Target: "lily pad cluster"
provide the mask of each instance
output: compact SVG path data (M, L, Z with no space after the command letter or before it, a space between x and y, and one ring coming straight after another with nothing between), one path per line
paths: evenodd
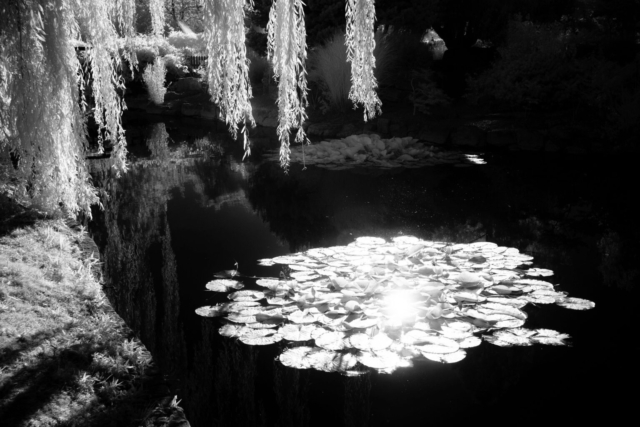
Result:
M480 345L483 340L498 346L566 345L569 335L548 329L530 329L523 327L528 315L521 309L528 304L556 304L569 309L586 310L596 306L592 301L567 296L551 283L539 278L554 275L551 270L531 267L533 258L516 250L489 242L462 244L426 241L410 236L399 236L390 242L374 237L360 237L347 246L311 249L305 252L258 261L263 266L279 264L288 272L283 278L262 278L255 281L260 290L238 290L227 295L231 302L198 308L197 313L209 317L224 316L229 322L220 328L221 335L238 339L247 345L266 345L284 340L290 343L278 358L283 365L300 369L311 368L323 371L355 375L364 372L365 367L388 373L398 368L412 366L416 359L423 358L444 363L458 362L466 357L467 349ZM209 287L219 291L240 287L232 280Z
M316 144L300 146L291 146L291 162L297 162L335 170L348 169L357 166L388 168L404 167L413 168L443 164L453 164L457 166L467 166L486 163L476 155L442 151L411 137L383 139L378 134L362 134L360 135L353 135L343 139L326 140ZM267 153L267 160L279 161L279 152L273 151Z

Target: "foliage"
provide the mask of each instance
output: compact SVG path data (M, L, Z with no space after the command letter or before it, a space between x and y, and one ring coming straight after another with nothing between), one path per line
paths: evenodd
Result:
M345 42L347 50L347 59L351 64L351 86L348 97L356 104L364 104L364 120L371 119L377 114L381 114L381 102L376 93L377 82L374 74L375 62L374 50L375 44L374 35L375 8L373 0L347 0L346 16L347 20Z
M575 82L575 72L574 51L571 45L571 37L560 23L546 24L536 24L525 21L510 21L508 41L504 47L499 48L500 58L491 68L477 78L470 80L471 92L492 93L496 98L517 105L528 107L538 106L543 107L566 104L576 93L576 87L566 84L566 78Z
M250 48L247 48L247 58L249 61L249 80L253 83L262 81L269 74L269 70L270 66L268 59L258 54L257 52Z
M175 31L171 31L166 39L169 44L175 48L182 51L185 54L202 54L206 49L202 33L198 34L191 32Z
M345 36L343 32L337 32L322 46L314 49L309 56L309 79L317 85L328 107L340 111L345 111L349 105L348 96L350 91L351 81L350 69L347 63L347 51L344 44Z
M639 128L640 114L639 101L640 87L639 70L640 56L636 55L631 61L625 62L609 52L606 35L594 30L584 29L577 31L572 30L563 23L537 24L526 21L515 20L510 22L507 44L499 49L500 57L486 72L469 80L471 95L489 94L509 105L533 109L589 108L605 119L600 128L601 134L611 140L621 138L625 141L631 141L632 136Z
M93 117L99 129L98 144L101 151L105 136L112 143L115 166L120 172L126 170L126 155L124 133L120 120L124 104L118 93L123 87L123 81L116 71L120 64L119 58L112 56L110 52L117 52L117 32L110 18L112 3L101 0L76 1L68 0L29 0L4 2L0 7L0 47L0 148L6 147L20 159L16 169L9 171L13 183L11 190L5 184L4 190L10 190L14 197L37 204L48 210L64 209L70 215L82 210L88 213L90 205L98 201L84 164L85 148L87 141L84 120L87 110L84 92L87 81L91 88ZM86 42L82 63L74 49L80 38Z
M0 239L0 363L0 381L3 391L0 402L4 425L128 425L132 420L144 418L148 405L154 405L155 390L143 386L150 373L153 361L149 352L132 334L110 305L101 287L98 260L94 258L97 248L83 230L73 229L59 219L37 220L33 226L19 229Z
M298 128L295 141L301 143L305 142L306 137L302 125L306 119L307 93L307 86L305 65L307 56L306 45L306 35L303 6L301 0L276 0L271 9L268 26L268 57L272 61L274 75L278 82L278 96L279 124L276 130L281 144L280 153L280 160L282 167L286 170L289 164L290 149L289 144L289 133L292 128Z
M379 168L388 169L402 166L414 168L444 164L454 163L458 166L469 166L473 164L485 164L483 160L477 156L455 152L446 152L420 142L416 139L411 137L383 139L377 134L361 134L359 135L352 135L341 140L323 141L317 144L293 148L291 155L291 162L295 162L335 170L342 170L357 167ZM278 155L269 151L265 155L265 160L276 160Z
M154 63L147 66L143 74L143 79L147 88L150 98L155 104L160 105L164 103L164 98L166 91L166 89L164 85L166 76L166 69L164 61L162 58L158 58Z
M172 29L176 30L179 28L184 30L186 25L190 29L196 32L201 32L204 30L203 7L200 0L164 0L165 6L165 21Z
M222 116L227 124L232 135L236 138L238 124L243 122L244 147L248 155L250 150L246 127L247 122L255 127L255 122L252 115L250 100L252 93L248 75L249 71L249 66L246 55L244 23L244 0L203 0L205 19L208 24L205 29L205 40L209 59L207 71L209 90L213 101L219 105Z
M411 78L412 92L410 99L414 105L414 115L416 110L424 114L431 114L433 108L436 107L450 104L451 100L435 82L433 79L433 72L428 69L412 70L412 80Z
M149 8L151 19L152 34L156 36L164 36L165 17L165 13L164 0L149 0Z
M333 109L340 111L345 111L349 105L349 94L351 90L351 70L347 62L347 49L345 43L345 34L339 31L323 45L312 50L309 56L309 78L319 89L321 93L319 103L325 103L324 112ZM375 47L373 54L376 64L374 80L381 81L388 81L395 67L396 57L394 50L396 45L394 41L395 35L384 35L381 31L375 33Z

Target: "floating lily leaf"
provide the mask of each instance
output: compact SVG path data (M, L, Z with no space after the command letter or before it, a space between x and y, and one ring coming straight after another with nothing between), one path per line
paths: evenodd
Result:
M526 270L526 275L529 276L551 276L554 274L552 270L539 268L533 268Z
M226 305L222 304L218 304L213 306L206 306L198 308L194 311L199 315L205 317L217 317L225 315L228 311Z
M454 363L458 362L462 360L466 357L467 353L462 348L452 353L443 354L441 353L434 353L422 352L422 355L426 358L433 361L443 363Z
M246 290L234 292L228 295L228 298L237 302L254 302L264 298L264 293L260 291Z
M349 342L351 346L360 350L367 351L376 351L385 349L391 345L393 341L390 337L383 333L375 334L377 335L372 336L362 333L357 333L349 337Z
M306 369L310 368L310 364L308 358L307 360L307 355L314 350L314 347L301 346L287 349L279 356L279 360L283 365L294 368L299 369Z
M471 336L464 339L458 342L461 349L465 349L475 347L480 345L482 341L482 339L478 337L474 336Z
M285 340L292 341L306 341L311 339L311 334L317 327L311 324L307 325L288 324L281 327L277 332L282 335Z
M285 283L287 283L278 279L272 278L261 278L256 281L256 284L259 286L265 287L269 289L274 290L280 288Z
M231 324L227 324L227 325L222 326L219 330L220 335L228 337L236 337L241 335L245 330L246 326L235 325Z
M452 353L458 350L459 346L458 342L449 338L444 337L440 336L431 336L422 341L421 345L416 345L416 348L423 353L432 353L443 354Z
M362 351L358 352L356 357L359 362L366 366L377 369L389 370L389 369L393 370L405 364L404 363L399 355L392 351L381 350L376 352Z
M595 307L595 303L591 301L584 299L578 298L568 297L557 303L559 305L565 308L576 310L587 310Z
M545 329L538 329L534 332L537 334L529 338L533 341L540 344L560 346L564 346L568 344L564 341L571 337L567 334L563 334L553 330Z
M215 279L215 280L208 282L205 286L207 290L218 292L227 292L230 290L243 288L243 284L236 280L228 279Z
M239 336L240 341L248 345L268 345L282 340L282 335L278 334L275 330L271 329L258 329L246 328Z
M414 345L423 343L427 343L429 338L433 337L435 333L434 332L430 333L423 330L413 329L402 335L400 341L405 344L410 345Z
M271 335L263 336L249 334L245 334L239 337L239 340L245 344L250 345L269 345L280 341L284 338L281 335L276 333ZM268 329L261 329L255 330L256 331L264 331Z
M311 323L315 322L317 320L317 316L306 311L297 310L291 313L287 316L290 321L300 324Z
M342 350L346 348L348 344L345 341L346 334L344 332L328 331L323 334L313 338L315 338L315 344L320 347L329 350Z

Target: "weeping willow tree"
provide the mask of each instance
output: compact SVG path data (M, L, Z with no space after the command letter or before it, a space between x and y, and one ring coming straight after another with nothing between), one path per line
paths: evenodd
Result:
M247 123L254 127L255 123L252 113L250 101L252 94L248 73L249 69L249 63L246 56L244 19L245 15L245 0L201 0L204 12L206 49L209 58L207 70L207 75L209 90L213 101L219 105L221 115L227 125L233 137L237 138L238 124L243 123L242 133L244 137L245 156L250 154Z
M49 211L61 207L71 215L81 210L89 212L90 205L98 201L84 162L87 139L86 117L91 110L99 131L98 144L101 151L106 137L113 146L112 156L119 171L126 171L126 151L121 119L124 104L117 91L123 89L123 82L116 70L120 65L117 55L117 32L112 20L115 5L130 7L125 0L114 2L106 0L4 0L0 6L0 152L10 151L18 161L14 168L4 168L6 175L4 185L9 181L13 196L19 199L32 201ZM129 25L128 9L124 8L115 12L124 25ZM90 83L92 97L90 107L85 97L85 81ZM75 48L79 43L86 47L82 63Z
M371 119L381 112L381 102L376 92L377 82L374 74L375 62L374 52L375 46L375 35L374 31L375 13L374 0L347 0L346 11L346 32L345 43L347 47L347 57L351 65L351 85L349 97L355 104L363 104L364 110L364 120Z
M0 4L0 155L12 153L15 167L0 167L0 191L9 192L17 198L34 202L49 210L61 208L71 215L83 210L89 214L91 204L98 202L96 189L92 185L84 161L88 144L86 119L91 114L98 128L97 146L100 153L107 139L113 148L111 155L118 173L126 171L126 150L121 118L125 105L120 93L124 93L124 83L120 72L123 64L118 49L118 35L128 39L134 34L135 0L3 0ZM252 6L252 0L199 0L203 6L208 60L207 78L210 93L231 133L235 138L241 125L247 155L250 151L247 125L255 126L250 103L251 94L245 44L245 9ZM274 0L268 21L268 51L278 83L279 122L277 132L281 142L280 161L285 170L289 164L291 131L297 129L295 141L306 142L303 124L306 119L307 87L305 63L307 55L306 33L302 0ZM373 0L347 0L347 46L352 67L351 100L365 107L365 120L380 112L380 101L375 93L373 24L375 17ZM164 1L149 0L154 34L162 34L164 27ZM124 57L134 67L135 57L124 51ZM76 50L80 44L85 48L81 57ZM91 97L85 97L85 87L88 83Z

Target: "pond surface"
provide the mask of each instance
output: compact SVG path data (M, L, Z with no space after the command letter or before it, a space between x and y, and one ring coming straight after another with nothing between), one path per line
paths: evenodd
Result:
M635 399L627 383L638 374L633 345L639 271L634 196L634 159L608 159L525 153L483 154L488 164L459 169L448 165L414 168L330 170L294 164L287 176L274 162L261 162L259 145L249 161L242 163L241 144L227 139L225 131L174 122L160 125L129 124L130 149L136 159L128 173L115 181L106 170L95 175L105 194L105 211L95 212L91 230L102 252L107 290L115 309L139 336L176 387L191 426L367 426L486 421L500 424L517 420L582 422L600 415L619 421L629 414ZM247 289L258 289L252 277L279 277L282 266L261 267L256 260L312 249L349 244L362 235L380 237L415 236L421 239L454 242L490 241L535 257L531 266L554 270L554 276L546 279L571 296L595 301L596 307L588 311L571 311L554 305L530 304L522 309L529 315L524 327L553 329L571 335L571 347L534 346L502 348L486 342L467 350L467 358L457 363L443 364L423 359L387 375L368 368L359 377L284 367L276 357L292 344L284 340L268 346L248 346L234 338L220 337L221 319L197 316L196 308L227 301L227 295L204 289L218 271L237 269Z

